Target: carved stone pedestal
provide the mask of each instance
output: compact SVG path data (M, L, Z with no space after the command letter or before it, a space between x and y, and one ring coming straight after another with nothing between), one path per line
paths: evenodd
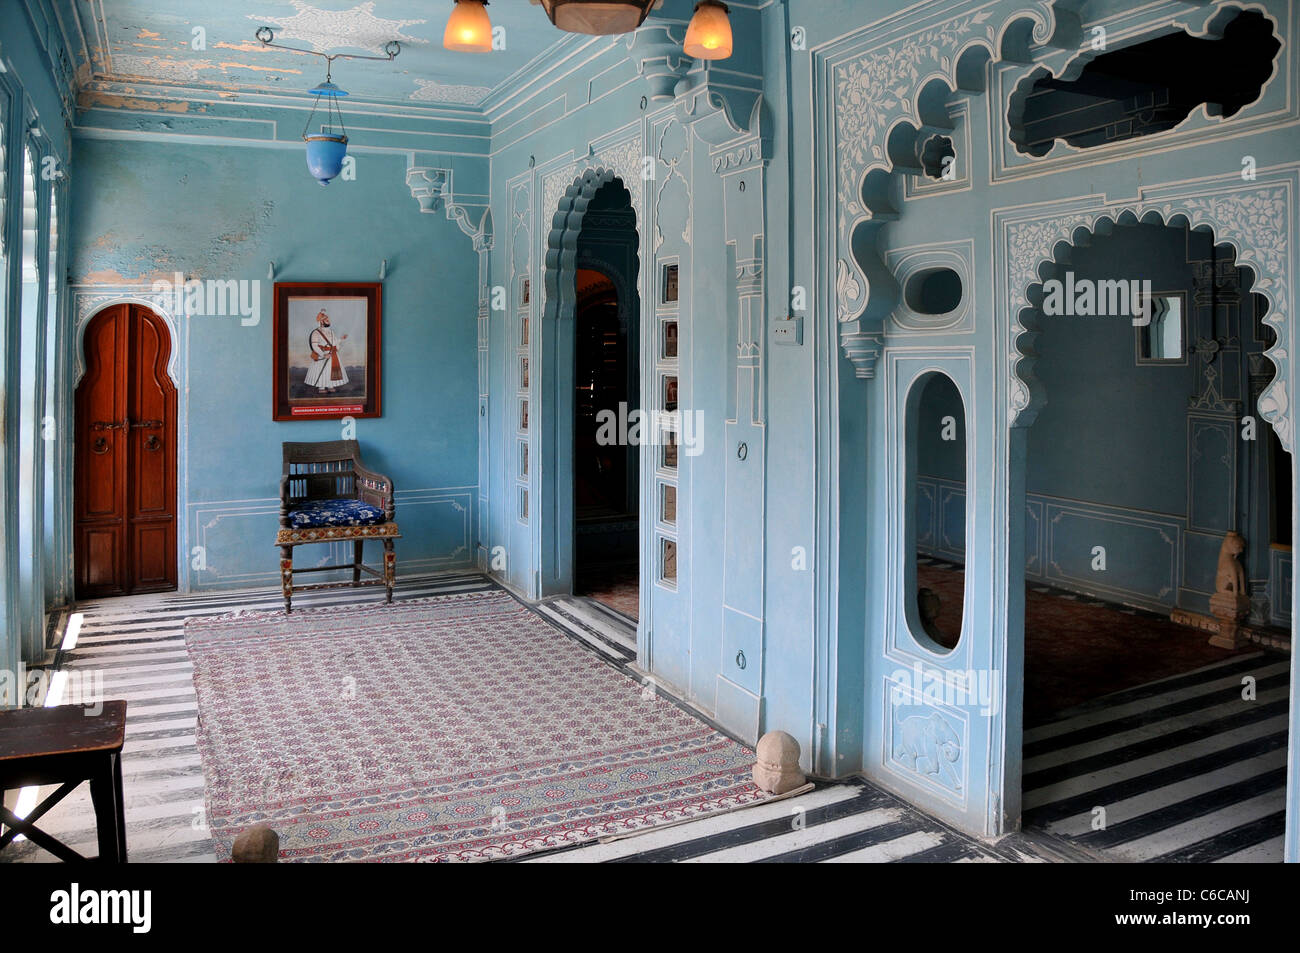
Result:
M805 777L799 769L800 745L790 734L782 731L771 731L761 737L756 748L756 763L752 771L755 784L764 791L774 794L783 794L805 785Z
M1241 630L1241 623L1245 621L1249 614L1250 603L1248 597L1230 592L1218 592L1210 600L1211 611L1218 623L1218 631L1209 641L1212 646L1228 649L1237 649L1246 645L1249 640Z

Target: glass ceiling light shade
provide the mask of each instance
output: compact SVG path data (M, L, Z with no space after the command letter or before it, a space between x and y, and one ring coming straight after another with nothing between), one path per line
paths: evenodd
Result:
M308 134L305 138L306 144L306 160L310 174L323 186L327 186L332 179L340 174L345 159L348 140L346 135L321 134Z
M718 0L701 0L696 5L694 15L689 25L683 47L685 54L695 59L718 60L729 58L733 51L733 36L726 5Z
M553 24L557 27L568 32L596 35L612 35L632 32L642 25L657 0L553 0L541 0L541 4Z
M392 61L401 51L400 43L394 40L384 44L382 56L374 55L337 53L329 54L277 44L272 29L262 25L254 33L262 47L287 50L295 53L317 56L325 60L327 68L325 80L308 92L315 98L301 137L306 144L306 161L311 174L323 187L340 174L346 155L348 139L338 104L339 99L349 94L332 82L332 64L335 59ZM321 132L309 133L312 121L323 100L325 101L325 120ZM336 132L334 119L338 127Z
M493 48L492 25L486 9L487 0L455 0L454 8L448 20L444 35L443 44L446 49L461 52L491 52Z
M340 173L346 154L348 139L337 103L339 98L347 96L347 92L332 82L327 72L327 79L309 91L316 99L302 137L306 143L306 159L310 174L324 187ZM306 131L323 99L326 104L326 120L321 132L312 134ZM338 131L334 127L333 118L338 119Z

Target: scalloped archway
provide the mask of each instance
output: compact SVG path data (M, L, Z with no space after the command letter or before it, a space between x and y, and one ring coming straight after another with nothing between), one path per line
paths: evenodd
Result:
M1215 249L1230 249L1236 267L1246 272L1241 295L1258 294L1268 302L1264 321L1277 335L1266 352L1275 372L1253 408L1243 401L1242 413L1255 414L1270 423L1284 449L1294 456L1294 422L1290 407L1292 318L1295 310L1296 253L1289 239L1300 216L1300 166L1260 175L1256 182L1242 182L1238 176L1219 177L1189 186L1158 186L1133 201L1102 203L1094 196L995 214L996 255L1001 266L995 290L999 328L1004 329L1007 359L998 390L1007 399L1002 451L1009 464L1009 481L1004 485L1007 533L1005 577L1008 583L999 600L1006 608L1006 656L1012 670L1024 664L1024 558L1027 462L1024 437L1051 396L1035 370L1044 282L1067 270L1073 250L1111 232L1117 226L1148 224L1207 233ZM1012 752L1021 744L1022 715L1009 720L1006 790L1009 803L1019 810L1022 763ZM1292 704L1290 718L1294 733L1297 710ZM1292 621L1291 638L1294 642L1296 627Z
M539 497L535 508L540 534L538 596L572 593L574 572L574 504L572 488L574 441L573 393L576 298L575 276L579 266L578 244L588 210L600 189L617 182L627 190L636 228L640 228L641 212L638 195L629 182L630 171L602 165L590 168L574 179L557 201L545 248L544 303L541 325L541 359L533 418L537 431L541 475Z
M1294 425L1290 407L1288 382L1290 374L1289 326L1295 307L1294 259L1289 239L1297 218L1296 202L1300 192L1300 171L1292 170L1280 175L1261 176L1258 182L1242 183L1239 177L1224 177L1195 189L1158 187L1138 201L1093 205L1093 197L1059 206L1016 210L1015 219L995 216L998 253L1005 264L1004 285L997 289L997 300L1004 301L1009 363L1006 376L1009 426L1030 426L1045 399L1034 369L1036 330L1032 290L1046 278L1045 272L1068 254L1068 248L1117 223L1140 222L1211 231L1217 244L1231 247L1238 266L1249 270L1255 279L1251 289L1269 300L1267 323L1277 334L1277 341L1266 353L1277 370L1274 380L1261 396L1258 409L1288 452L1294 452Z

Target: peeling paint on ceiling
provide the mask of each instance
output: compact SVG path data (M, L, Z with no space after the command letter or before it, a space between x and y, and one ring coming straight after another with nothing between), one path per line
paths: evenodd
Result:
M216 5L209 0L176 0L163 6L154 0L64 0L76 6L86 30L93 70L100 79L181 86L237 93L306 92L324 77L324 63L305 53L265 48L253 38L258 26L273 28L276 42L320 52L378 54L391 39L402 43L402 52L393 63L337 60L333 79L350 93L354 102L478 105L495 87L566 36L552 26L538 6L518 1L491 5L490 12L505 48L486 55L446 51L440 44L452 3L426 0L230 0Z

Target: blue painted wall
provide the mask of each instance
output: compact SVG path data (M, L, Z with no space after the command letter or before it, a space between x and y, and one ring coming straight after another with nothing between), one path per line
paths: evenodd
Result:
M307 175L301 148L285 149L81 138L73 149L79 194L95 197L78 203L73 215L71 272L79 291L94 292L93 286L146 285L180 270L188 277L256 282L261 315L255 326L238 316L193 316L180 320L182 549L185 554L202 545L205 568L191 555L181 576L190 589L271 584L278 578L278 551L274 548L281 441L340 439L340 421L272 422L271 415L272 281L267 281L268 263L275 262L277 281L375 281L385 258L389 268L383 286L383 417L354 422L366 463L391 476L397 489L397 517L405 535L398 547L400 573L469 565L477 479L476 370L474 358L475 256L469 239L445 217L421 215L404 182L406 160L400 155L360 155L355 181L337 180L324 190ZM298 554L304 564L340 557L324 546Z

